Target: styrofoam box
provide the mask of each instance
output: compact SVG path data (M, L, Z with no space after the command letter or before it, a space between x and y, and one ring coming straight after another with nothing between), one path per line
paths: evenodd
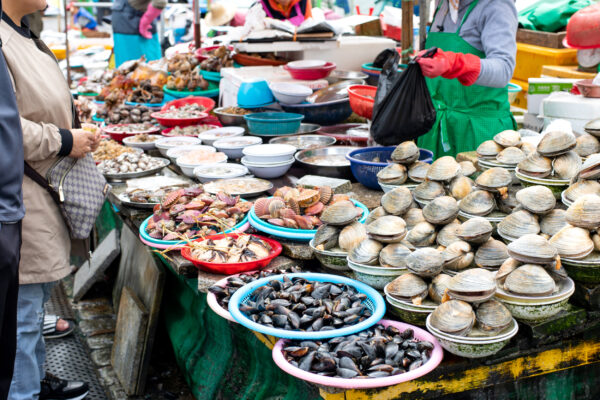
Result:
M528 81L527 106L528 112L532 114L539 114L543 111L540 109L543 100L547 98L551 93L558 92L567 92L571 90L576 79L552 78L529 78Z

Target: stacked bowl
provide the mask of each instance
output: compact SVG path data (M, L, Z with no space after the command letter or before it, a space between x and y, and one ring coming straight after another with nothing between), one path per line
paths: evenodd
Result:
M257 144L259 145L249 146L243 149L243 157L240 162L249 169L251 173L260 178L270 179L279 177L285 174L291 167L295 160L293 156L296 151L294 146L283 144Z

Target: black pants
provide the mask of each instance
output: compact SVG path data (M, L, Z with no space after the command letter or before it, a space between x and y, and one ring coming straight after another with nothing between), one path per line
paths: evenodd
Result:
M0 400L5 400L8 395L13 373L16 350L17 301L19 284L18 275L18 269L20 258L21 236L21 222L14 224L2 224L0 227Z

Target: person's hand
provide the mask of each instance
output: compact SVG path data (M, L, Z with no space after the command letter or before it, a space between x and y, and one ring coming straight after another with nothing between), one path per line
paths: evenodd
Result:
M475 83L479 76L481 69L481 62L480 58L472 54L457 53L438 49L433 58L419 58L417 61L421 67L423 75L429 78L435 78L441 76L447 79L453 79L457 78L462 85L469 86ZM421 56L425 50L419 53Z
M82 127L85 130L94 133L94 140L91 146L91 150L92 152L96 151L100 143L101 139L101 131L98 126L91 124L86 124L84 123Z
M73 137L73 144L71 152L68 156L75 158L80 158L84 157L87 153L93 151L93 146L97 147L96 141L98 140L96 137L97 134L88 130L82 129L72 129L71 133Z
M151 39L152 37L151 29L152 25L151 25L154 20L161 14L162 10L156 8L149 4L147 9L140 19L139 28L139 32L141 36L147 39Z
M438 49L434 56L430 58L425 58L421 57L417 59L417 63L420 65L422 72L425 77L431 78L435 78L440 76L446 73L450 68L449 61L447 57L447 53L442 51L441 49ZM423 50L418 53L418 56L422 56L427 50Z

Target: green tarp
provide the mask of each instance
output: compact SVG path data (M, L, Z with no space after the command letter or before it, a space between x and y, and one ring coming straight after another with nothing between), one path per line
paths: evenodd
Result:
M526 8L519 12L518 19L520 27L527 29L548 32L556 32L564 30L571 16L577 11L597 2L596 0L541 0Z

